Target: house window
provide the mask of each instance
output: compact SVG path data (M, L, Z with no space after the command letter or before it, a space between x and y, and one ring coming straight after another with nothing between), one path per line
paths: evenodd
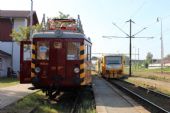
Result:
M80 52L80 43L78 42L68 42L67 51L67 60L79 60Z

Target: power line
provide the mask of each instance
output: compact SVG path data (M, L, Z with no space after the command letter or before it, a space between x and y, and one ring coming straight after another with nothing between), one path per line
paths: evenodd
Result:
M147 25L144 25L148 28L150 28L154 25L157 24L156 20L155 22L153 22ZM161 18L164 20L170 17L170 15L168 15L166 16ZM142 26L140 29L143 28ZM164 32L164 31L163 30L163 32Z
M146 1L144 1L140 7L129 17L131 18L138 14L139 11L143 8L146 3Z
M127 37L114 36L103 36L101 37L109 39L116 38L129 38Z
M106 53L102 52L104 53L100 52L93 52L95 53L91 53L95 55L96 54L102 55L103 54L114 54L112 53L108 52L110 53ZM125 55L129 55L129 53L117 53L120 54ZM132 55L139 55L136 53L132 53Z

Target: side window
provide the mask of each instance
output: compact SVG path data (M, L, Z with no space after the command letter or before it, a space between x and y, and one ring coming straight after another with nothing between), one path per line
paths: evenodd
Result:
M85 60L88 61L88 45L85 45Z
M2 70L2 58L0 58L0 70Z
M31 45L29 44L24 44L24 50L23 54L24 58L24 61L30 61L31 59Z
M37 59L40 60L49 60L49 42L45 42L41 41L42 42L37 42Z
M78 42L68 42L67 49L67 60L79 60L80 52L80 43Z
M88 56L87 54L88 57L89 62L91 59L91 47L92 46L88 45Z

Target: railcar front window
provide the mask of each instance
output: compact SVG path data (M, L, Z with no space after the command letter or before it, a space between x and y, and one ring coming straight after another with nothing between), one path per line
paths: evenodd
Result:
M80 43L78 42L68 42L67 49L67 60L79 60L80 52Z
M37 42L37 59L40 60L49 60L49 42Z
M121 64L121 57L106 57L106 64Z

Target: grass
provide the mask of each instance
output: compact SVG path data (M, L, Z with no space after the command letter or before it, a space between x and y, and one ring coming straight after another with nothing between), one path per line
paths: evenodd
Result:
M82 100L80 104L77 112L80 113L96 113L95 105L95 101L94 98L91 93L93 93L87 89L85 90L87 91L83 92L83 96L82 98L81 96Z
M33 113L65 113L67 111L68 113L68 109L62 105L64 104L62 103L56 103L56 100L54 103L48 100L44 93L41 92L43 91L38 91L25 97L19 101L14 104L13 104L9 106L5 107L5 109L1 110L0 109L0 113L26 113L31 112L29 111L36 107L36 111ZM95 107L90 107L91 105L91 100L89 99L92 99L87 96L89 96L88 92L83 100L83 107L80 107L79 113L96 113L95 111Z
M154 69L150 69L141 67L137 68L136 66L136 69L133 65L132 67L132 71L137 71L150 72L161 72L161 68ZM165 67L167 68L163 68L163 72L167 73L168 71L170 74L170 67ZM125 72L128 72L129 68L125 68Z
M56 109L53 108L55 107L46 101L44 101L45 95L45 94L40 91L39 91L37 92L36 92L25 97L19 101L14 104L11 105L6 107L6 108L1 111L3 113L26 113L31 111L29 110L31 110L36 107L37 108L36 113L58 113Z
M135 69L133 66L132 68L132 76L134 77L149 78L147 79L158 80L168 82L170 82L170 68L165 68L163 69L163 73L161 73L161 69L149 69L143 68ZM125 74L128 74L128 68L125 69Z
M138 86L140 86L154 90L165 94L170 95L170 90L169 88L164 86L158 85L160 80L161 81L162 81L166 83L166 82L170 82L170 68L165 68L163 69L163 73L161 73L161 69L153 69L139 68L139 69L132 67L132 78L130 77L126 80L129 82L136 84ZM134 78L138 78L136 77L149 79L153 80L157 80L157 82L158 80L157 85L152 83L148 83L145 81L141 81L137 79ZM128 68L125 69L125 74L128 74Z
M170 96L170 90L163 86L158 85L154 84L152 84L145 82L133 79L129 78L125 80L125 81L135 84L135 85L150 89L155 91L163 93Z
M4 78L0 78L0 88L5 87L6 87L18 84L19 82L20 81L16 78L10 78L2 77Z

